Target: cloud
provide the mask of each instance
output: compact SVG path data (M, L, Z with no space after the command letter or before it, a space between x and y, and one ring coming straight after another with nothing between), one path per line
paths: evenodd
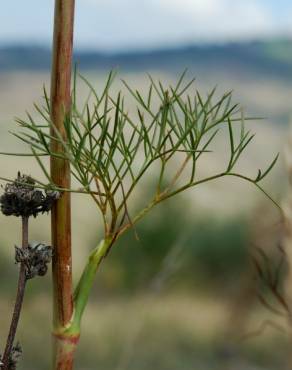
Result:
M165 12L177 18L180 22L180 31L181 37L190 37L214 40L252 37L262 33L270 33L275 31L275 24L273 16L266 6L262 2L255 0L235 1L229 0L160 0L158 2L161 8L161 12Z
M96 13L95 30L92 26L91 37L95 42L105 48L113 46L117 48L130 47L140 47L155 46L202 41L222 41L252 38L276 34L279 30L279 20L272 10L268 5L269 0L246 0L242 1L226 0L150 0L146 1L128 0L121 0L117 2L113 0L84 0L83 5L87 4L92 9L91 19ZM86 26L91 27L90 19ZM101 36L106 33L107 37Z
M75 36L76 46L111 50L135 48L149 48L179 44L194 43L200 41L226 41L253 38L291 32L292 5L289 0L117 0L81 0L76 2L76 19ZM39 0L28 0L21 2L17 0L11 0L2 4L0 16L0 42L18 41L23 42L51 42L52 33L53 0L50 0L39 6Z

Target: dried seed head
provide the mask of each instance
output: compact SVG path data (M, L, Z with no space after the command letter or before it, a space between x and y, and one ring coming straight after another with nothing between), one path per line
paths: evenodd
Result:
M0 198L1 210L4 215L10 216L10 215L26 217L32 216L36 217L38 213L42 213L50 211L55 200L60 197L60 193L55 191L48 190L42 191L35 188L35 181L29 176L18 173L18 177L14 182L6 184L4 189L4 193Z
M18 341L16 345L12 347L11 354L10 352L9 359L8 370L16 370L17 366L17 365L22 354L22 349L19 342ZM0 367L2 368L4 364L3 364L1 360ZM2 360L2 355L1 358Z
M47 264L50 263L53 255L53 247L49 246L40 243L33 246L30 243L26 249L15 246L15 263L24 263L26 270L26 279L31 279L36 276L44 276L48 270Z
M14 346L12 348L11 353L9 359L9 365L8 369L11 370L16 370L17 366L17 365L22 354L22 349L19 343L19 342Z

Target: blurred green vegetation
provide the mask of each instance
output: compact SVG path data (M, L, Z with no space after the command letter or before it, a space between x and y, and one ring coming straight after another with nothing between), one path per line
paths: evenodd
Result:
M170 202L159 207L133 230L124 236L112 250L97 279L96 290L109 294L121 292L130 294L147 288L156 275L162 269L174 269L170 273L171 287L201 290L216 289L224 283L226 292L234 287L243 271L249 267L248 254L247 250L248 238L248 222L242 218L229 219L221 220L215 217L197 217L197 219L190 219L187 209ZM177 255L172 257L175 261L170 261L169 264L175 263L177 267L165 266L175 248Z
M200 207L189 203L194 198L189 197L186 203L180 196L177 202L166 202L138 224L136 230L125 235L113 249L97 274L95 287L85 314L80 344L76 356L76 370L178 370L258 370L283 369L289 350L286 336L271 328L246 341L237 343L234 352L229 347L229 325L237 326L230 318L230 311L236 307L235 315L241 323L241 328L236 328L240 335L257 330L264 320L276 320L260 303L244 298L242 280L252 277L249 261L252 215L251 209L258 200L245 193L218 191L216 197L203 197ZM24 353L19 369L42 370L50 368L50 356L52 311L50 274L29 283L25 300L23 313L17 337L23 345ZM217 70L203 75L201 82L203 86L217 82L226 89L233 88L239 92L238 99L255 112L272 118L277 123L282 116L286 119L291 105L290 90L282 81L266 80L252 76L247 80L237 73L238 80L227 78ZM1 102L2 144L9 150L10 141L6 133L14 115L21 115L38 98L42 82L49 79L47 74L3 74ZM6 335L16 288L17 266L13 265L13 245L2 244L0 254L1 295L0 300L0 327L1 349ZM264 125L260 122L258 128L260 144L245 163L247 171L254 167L255 161L266 161L267 149L275 152L280 149L287 130L277 125ZM80 234L76 247L84 238L90 249L97 244L94 214L90 208L79 204L74 209L75 234ZM30 168L33 174L36 168L17 158L9 159L2 157L2 172L9 177L14 176L15 169ZM2 231L3 241L9 232L12 240L17 239L18 230L6 226L14 223L6 219ZM77 268L84 263L86 251L75 248L76 256L72 264ZM45 238L43 224L37 224L36 238ZM284 176L283 169L275 175L277 186L282 186ZM221 216L216 202L217 197L223 208L235 210ZM132 75L133 82L144 85L145 81L138 75ZM248 210L249 217L240 216L244 204ZM256 227L267 214L264 210L256 222ZM203 201L209 211L202 213ZM94 75L95 80L100 80L101 76ZM244 306L244 311L238 310L238 306ZM239 298L240 305L233 303ZM215 165L211 161L207 166Z
M262 50L267 58L270 58L276 62L282 62L291 63L292 57L292 53L289 40L281 39L283 40L278 39L276 43L275 41L265 42L262 46Z
M198 290L215 289L224 283L227 290L235 285L240 276L248 267L249 263L248 259L249 227L248 222L242 217L230 219L204 216L190 219L185 207L179 206L174 202L167 202L157 208L131 231L125 234L110 252L105 262L103 263L96 279L95 291L106 295L119 294L132 294L148 288L149 284L163 268L170 269L171 286L179 288L191 288L195 285ZM18 269L16 265L11 265L11 259L14 253L14 249L12 245L9 254L1 252L0 265L1 276L6 282L2 288L2 294L10 296L16 283ZM37 294L50 286L49 277L34 280L29 286L28 294ZM178 266L164 266L165 260L172 256L173 250L177 251L168 264L175 262ZM89 245L91 246L97 244L97 240Z
M250 220L242 217L224 218L217 215L194 214L188 210L187 204L181 198L179 202L167 202L158 208L132 231L126 234L113 249L97 274L95 287L85 314L80 344L76 356L76 370L133 370L138 368L144 370L155 369L159 370L194 369L202 370L251 369L280 369L288 352L286 337L271 329L244 342L233 342L232 333L236 324L231 319L237 298L241 301L246 289L243 277L250 281L251 272L249 260L251 232ZM49 276L29 282L18 337L24 347L24 354L19 369L44 370L50 367L51 289ZM6 282L2 286L0 309L0 328L1 336L5 335L16 286L17 266L11 266L10 256L3 254L0 260L0 278ZM242 301L243 310L236 313L240 318L241 326L238 330L240 335L256 330L266 318L270 319L270 314L263 306L255 304L255 299L248 298Z

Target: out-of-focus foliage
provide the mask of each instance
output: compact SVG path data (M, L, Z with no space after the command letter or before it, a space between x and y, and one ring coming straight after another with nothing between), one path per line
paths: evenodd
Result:
M248 268L248 226L244 219L240 218L232 221L205 218L188 220L181 207L170 202L157 209L152 216L153 218L148 217L131 232L122 237L111 253L105 266L101 270L97 284L97 289L105 293L112 292L127 291L131 292L151 288L151 282L156 276L157 272L164 268L172 270L164 283L167 290L169 286L184 287L196 290L214 288L225 282L227 290L233 288L235 284L239 282L242 272ZM173 249L178 249L176 266L164 266L168 263L172 265L173 261L167 261Z

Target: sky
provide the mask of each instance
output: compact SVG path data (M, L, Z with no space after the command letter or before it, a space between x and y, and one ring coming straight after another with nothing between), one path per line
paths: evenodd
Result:
M150 49L207 42L224 42L279 37L292 37L292 0L286 0L76 0L75 33L75 47L81 49L88 49L111 52L134 49ZM0 45L15 44L34 44L46 46L51 45L54 0L9 0L1 3L0 24Z

